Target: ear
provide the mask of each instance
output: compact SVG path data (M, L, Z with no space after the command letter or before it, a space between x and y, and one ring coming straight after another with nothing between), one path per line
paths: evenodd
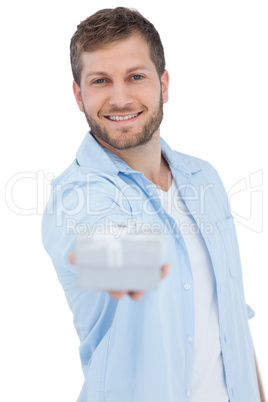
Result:
M163 102L164 103L166 103L168 101L169 95L168 97L169 80L169 75L167 70L165 70L161 77L162 92Z
M79 108L81 112L84 112L83 104L81 94L81 90L78 84L74 81L73 82L73 90L75 98L77 102Z

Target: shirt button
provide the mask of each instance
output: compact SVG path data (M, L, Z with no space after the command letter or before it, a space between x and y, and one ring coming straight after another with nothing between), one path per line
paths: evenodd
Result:
M187 397L191 396L190 395L190 391L188 389L186 393Z
M191 285L189 283L185 283L184 285L184 289L188 291L189 290L191 289Z
M193 337L192 336L188 336L187 339L188 342L191 343L193 342Z

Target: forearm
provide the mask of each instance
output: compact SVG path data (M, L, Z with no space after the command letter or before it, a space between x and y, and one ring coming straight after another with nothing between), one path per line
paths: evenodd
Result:
M259 389L261 398L261 402L266 402L266 398L264 392L264 390L262 382L259 368L256 356L256 353L255 356L255 361L257 374L258 382Z

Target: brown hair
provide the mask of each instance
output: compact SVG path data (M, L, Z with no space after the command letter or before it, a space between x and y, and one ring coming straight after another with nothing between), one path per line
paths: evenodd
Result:
M74 80L80 86L82 66L81 57L82 52L90 52L102 48L111 43L128 38L133 34L137 33L141 34L142 38L148 43L150 50L150 55L160 78L165 69L165 59L163 46L159 34L152 23L142 16L137 10L123 7L118 7L114 9L104 9L100 10L83 21L77 26L77 30L72 37L70 47L71 64Z

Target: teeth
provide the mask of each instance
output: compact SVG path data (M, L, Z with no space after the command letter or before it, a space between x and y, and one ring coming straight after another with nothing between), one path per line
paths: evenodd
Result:
M138 112L137 114L130 115L122 117L123 116L108 116L109 119L113 121L122 121L130 119L135 117L138 116Z

